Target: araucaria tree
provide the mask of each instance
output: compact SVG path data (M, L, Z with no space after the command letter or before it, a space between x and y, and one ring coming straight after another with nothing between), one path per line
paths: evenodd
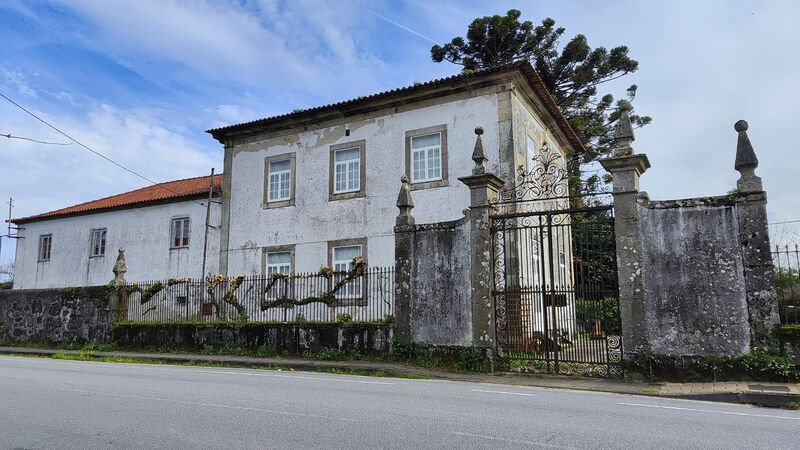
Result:
M593 170L581 177L581 168L610 153L614 123L619 115L613 94L598 95L598 86L636 71L639 63L630 58L627 46L619 46L608 50L603 47L590 48L586 36L578 34L562 46L560 40L565 31L562 27L556 28L554 19L546 18L535 28L531 21L520 22L521 11L512 9L504 16L496 15L476 18L469 26L465 37L456 37L443 46L434 45L430 51L434 62L448 61L463 66L463 71L468 72L506 64L525 59L529 60L540 76L558 106L586 148L585 152L571 158L567 163L572 194L596 191L602 181ZM642 126L652 122L650 117L631 114L633 126ZM636 96L637 85L631 85L627 90L627 97L630 101Z

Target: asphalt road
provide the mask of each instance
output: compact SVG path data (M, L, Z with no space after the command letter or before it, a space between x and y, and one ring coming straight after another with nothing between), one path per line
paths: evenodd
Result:
M176 366L102 363L11 357L0 357L0 448L465 448L781 448L800 448L800 413L735 405L614 394L457 382L362 377L310 373Z

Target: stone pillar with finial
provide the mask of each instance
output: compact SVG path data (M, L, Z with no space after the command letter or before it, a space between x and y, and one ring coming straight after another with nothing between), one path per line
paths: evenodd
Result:
M396 325L395 327L396 339L401 342L410 342L412 337L410 322L412 294L411 289L411 267L413 255L413 236L415 221L412 212L414 205L411 193L409 179L404 174L401 178L401 185L396 204L399 210L394 230L395 236L395 309L394 313Z
M475 165L471 175L457 178L470 188L470 236L469 240L470 258L473 335L473 342L476 347L492 347L496 344L495 339L494 313L492 303L493 278L492 274L490 216L492 200L496 199L504 181L494 174L487 171L486 164L488 160L485 153L482 140L483 128L477 126L474 131L477 137L472 156Z
M627 355L633 355L649 348L645 320L642 245L638 204L639 190L639 177L651 166L646 154L636 154L631 146L635 138L629 115L632 107L628 101L622 101L619 105L620 113L614 133L614 143L611 157L600 160L601 165L612 175L613 183L614 219L618 275L620 310L623 339L623 352Z
M742 248L746 292L751 332L751 345L752 349L767 350L775 344L771 331L779 322L777 307L777 297L774 285L774 277L766 211L767 197L763 189L761 178L754 173L758 165L758 160L747 133L749 127L747 121L739 120L733 125L738 137L734 167L740 174L737 184L737 188L733 196L736 202L737 217L739 225L739 236Z
M112 282L114 289L114 297L112 300L115 305L115 321L123 321L127 319L128 301L128 295L127 291L124 287L126 282L124 276L127 271L124 250L121 246L118 250L118 255L113 270L115 276Z

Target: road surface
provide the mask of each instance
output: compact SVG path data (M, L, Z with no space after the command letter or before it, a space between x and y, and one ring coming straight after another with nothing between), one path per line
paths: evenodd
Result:
M0 448L190 448L194 449L247 448L535 448L559 449L622 448L800 448L800 413L736 405L614 394L444 381L394 379L310 373L179 366L103 363L0 356Z

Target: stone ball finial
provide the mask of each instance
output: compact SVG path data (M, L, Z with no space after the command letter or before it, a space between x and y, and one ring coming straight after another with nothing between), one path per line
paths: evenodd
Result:
M734 125L734 129L738 132L747 131L749 127L747 121L743 120L738 120Z
M480 136L480 135L484 134L484 129L480 126L479 126L475 128L474 131L475 134Z
M625 111L629 112L633 109L632 105L629 101L625 100L621 100L618 107L620 111Z

